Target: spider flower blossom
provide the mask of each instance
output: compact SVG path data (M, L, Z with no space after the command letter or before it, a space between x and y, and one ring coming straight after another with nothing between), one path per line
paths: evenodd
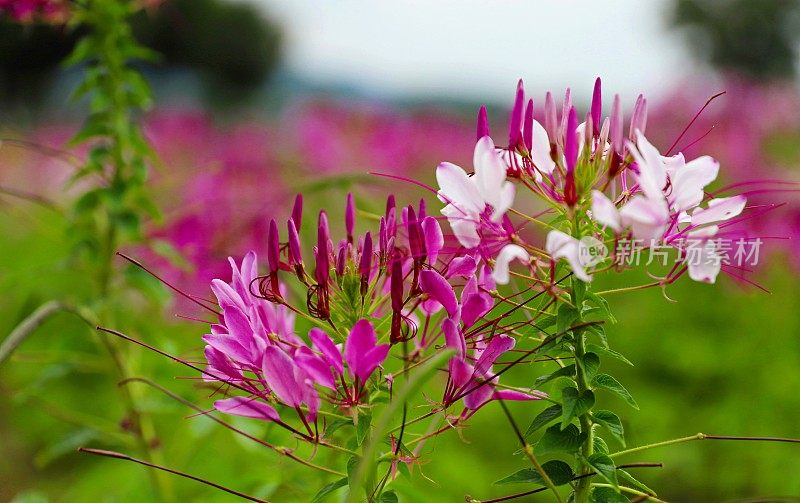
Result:
M477 250L494 265L494 281L503 284L510 280L510 265L517 261L530 269L526 275L543 285L553 281L543 256L549 256L553 268L559 260L565 260L576 277L585 282L591 281L594 262L586 257L587 248L605 241L604 229L613 233L614 242L629 238L640 241L645 249L664 244L677 250L686 267L675 269L665 281L673 281L685 271L696 281L713 282L722 268L717 242L730 226L740 222L747 200L744 194L708 195L707 188L717 177L720 163L706 155L687 161L683 154L663 155L644 137L647 120L647 100L640 95L634 104L627 137L624 132L622 108L618 95L613 98L610 115L603 118L601 81L596 79L590 109L581 123L569 89L558 112L552 94L545 95L542 124L535 118L533 99L526 99L522 82L518 84L510 119L508 146L497 147L488 135L489 127L484 107L479 111L473 175L449 163L443 163L437 168L438 196L446 205L442 211L462 246ZM519 211L512 212L525 219L517 225L506 214L513 205L517 185L545 206L541 212L527 218ZM551 226L543 247L529 240L536 233L519 231L525 225L542 221L550 215L570 224ZM686 240L698 240L704 260L688 262L684 247Z
M337 383L345 384L347 374L352 385L342 389L342 403L358 404L360 390L386 358L390 346L376 344L375 332L371 323L363 318L354 324L344 343L344 357L340 349L324 331L314 327L309 333L310 345L296 335L294 328L295 314L288 308L252 294L249 287L258 280L256 254L251 252L245 256L239 268L231 259L233 274L230 284L216 279L211 285L222 311L219 323L211 326L211 333L203 337L206 343L205 354L208 365L205 375L206 380L227 383L250 394L216 401L214 405L216 409L227 413L280 422L280 415L269 402L278 403L297 410L306 419L314 421L320 405L319 387L337 391Z
M303 222L302 197L298 196L286 227L287 242L282 241L277 222L270 222L267 243L267 272L259 275L255 252L248 253L239 265L232 260L231 282L214 279L211 285L222 314L206 336L206 380L226 384L233 395L214 403L216 409L226 413L273 421L291 429L284 411L297 414L309 433L304 438L314 439L311 426L325 402L349 411L367 403L378 385L391 386L392 377L377 370L387 362L392 345L411 343L412 351L402 357L411 362L434 348L451 347L457 351L448 364L448 380L441 403L445 409L463 399L464 410L458 420L466 419L491 399L533 400L544 396L534 390L497 389L499 377L493 370L500 357L514 347L515 339L483 321L495 306L492 292L496 287L491 270L479 253L444 254L444 236L437 220L428 215L424 202L398 209L393 197L389 198L374 239L371 231L358 236L354 196L348 194L344 214L346 237L333 244L327 212L318 214L311 264L305 264L299 223ZM305 335L297 333L294 320L301 311L320 322ZM292 303L296 295L283 285L291 281L306 289L305 306Z

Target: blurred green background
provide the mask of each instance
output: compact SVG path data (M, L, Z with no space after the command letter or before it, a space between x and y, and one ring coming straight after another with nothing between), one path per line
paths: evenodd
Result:
M140 14L133 22L138 39L164 56L158 64L142 68L156 88L157 109L145 118L145 129L160 159L153 176L153 192L164 209L164 220L148 222L150 235L174 245L187 259L177 266L144 249L130 249L182 287L205 297L208 279L225 275L227 255L240 256L251 247L259 248L269 216L286 218L294 191L306 191L311 206L342 201L347 190L357 190L362 208L380 208L385 193L398 187L364 175L368 170L387 171L430 180L438 160L469 161L477 87L468 92L375 91L297 73L294 31L284 19L292 10L279 2L265 2L267 10L241 2L177 0ZM641 410L623 414L629 447L694 434L800 437L800 293L796 287L798 259L791 240L770 240L768 262L752 276L771 293L724 278L713 286L680 281L663 294L655 289L611 299L619 323L607 328L612 346L634 362L634 368L615 363L613 371L638 400ZM233 501L232 497L186 480L157 475L131 463L76 454L77 447L86 445L136 452L115 371L97 333L70 313L60 313L45 322L0 369L0 501L28 502ZM729 89L729 96L686 140L701 135L705 124L718 129L693 150L721 158L727 181L774 175L796 179L800 128L796 74L798 4L790 1L681 0L659 3L650 16L663 26L659 35L682 47L684 33L703 79L649 76L667 82L652 103L648 128L665 148L691 119L712 89ZM60 152L82 112L82 104L63 104L81 69L64 70L58 63L74 43L76 34L50 26L21 26L4 21L0 26L0 94L4 140L0 152L0 340L42 303L54 298L79 302L91 297L91 280L70 254L65 213L17 196L22 191L62 203L70 196L60 188L71 163ZM151 451L158 462L275 502L308 501L327 480L236 436L151 388L133 383L129 387L157 434ZM630 461L659 461L665 467L636 472L667 501L714 502L800 497L800 450L788 444L705 441L652 450ZM527 488L491 484L526 464L498 406L493 403L474 417L462 434L444 434L426 445L426 462L393 484L404 501L462 501L465 494L484 500ZM202 357L203 325L174 316L193 314L156 281L119 259L106 310L113 313L113 326L150 344L190 359ZM205 407L208 391L197 387L191 372L145 350L130 348L128 374L144 376ZM799 204L786 194L787 205L760 231L789 237L800 229ZM524 428L545 405L511 404L512 412ZM597 285L598 290L633 284L647 279L632 272ZM514 382L526 386L547 370L524 367L515 371ZM577 87L576 100L587 103L589 82L559 82ZM402 201L428 196L413 187L399 188ZM507 108L493 107L492 122L501 131ZM236 425L260 434L270 427L234 419ZM359 22L342 16L328 18L328 24ZM572 33L584 47L593 35ZM610 407L622 411L622 401L605 397ZM162 494L151 491L150 477L157 477ZM623 79L628 70L619 68L611 79ZM527 501L550 501L546 492ZM383 54L389 65L401 53ZM224 186L210 201L209 189ZM438 22L459 23L458 15ZM351 70L358 82L357 60Z

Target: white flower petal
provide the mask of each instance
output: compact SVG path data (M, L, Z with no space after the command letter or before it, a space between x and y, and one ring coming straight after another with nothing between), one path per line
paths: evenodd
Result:
M622 228L620 214L613 202L604 194L596 189L592 193L592 218L601 224L611 228L616 232L620 232Z
M529 261L530 257L527 251L523 248L514 244L506 244L500 251L495 261L494 269L492 273L492 277L497 284L506 284L510 281L509 266L511 261L518 260L524 263Z
M510 182L505 182L501 187L498 193L497 203L493 206L494 210L491 217L492 221L496 223L500 223L504 215L513 204L515 195L515 185Z
M498 208L501 187L506 180L507 172L505 164L497 151L490 137L484 135L477 143L475 147L473 160L475 173L473 177L475 185L482 200L482 202L490 204L493 208Z
M634 237L640 239L647 241L657 240L662 237L669 221L669 212L664 200L653 200L649 198L638 195L629 200L620 210L620 215L623 226L629 226L632 228Z
M675 211L683 211L692 209L702 202L704 195L704 188L716 179L719 171L719 163L709 156L702 156L687 163L683 166L676 169L672 178L672 192L670 198Z
M717 253L717 244L710 240L707 240L700 245L699 249L694 256L687 260L688 272L691 279L695 281L713 284L721 269L721 260Z
M452 163L444 162L437 167L436 174L436 178L440 188L439 193L439 198L444 202L453 204L465 211L476 215L481 213L485 207L485 203L473 181L463 169Z
M696 226L728 220L740 214L744 209L746 202L746 197L741 195L731 197L712 199L708 204L708 208L695 210L692 214L691 224Z
M580 242L572 236L557 230L553 230L548 233L545 247L548 254L556 261L563 257L567 261L576 277L582 281L587 282L591 282L591 276L587 274L580 259Z
M477 219L467 214L459 208L451 204L446 206L441 210L442 214L446 216L453 232L460 243L467 248L475 248L480 242L480 238L477 232L478 223Z
M543 173L547 174L552 173L555 167L555 163L551 157L550 152L550 140L544 127L539 122L534 120L533 125L533 142L531 155L534 165Z
M637 138L637 142L635 146L629 143L629 150L638 164L639 173L635 177L643 192L651 199L663 198L663 190L666 184L666 170L660 154L656 148L647 140L643 134L638 133Z

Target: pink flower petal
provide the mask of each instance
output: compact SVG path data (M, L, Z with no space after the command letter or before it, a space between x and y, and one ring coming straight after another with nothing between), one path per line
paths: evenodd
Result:
M457 299L453 288L444 277L434 270L427 269L420 272L419 279L420 288L432 298L441 304L447 311L449 316L453 317L458 315L459 307Z
M281 421L278 412L271 406L256 399L237 396L222 400L214 401L214 408L221 412L233 415L270 421Z

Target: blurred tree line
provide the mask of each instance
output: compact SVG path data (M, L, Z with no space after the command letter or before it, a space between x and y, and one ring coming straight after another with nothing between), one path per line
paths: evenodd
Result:
M205 95L209 102L232 105L241 102L268 80L280 62L282 34L279 27L252 4L228 2L224 0L167 0L157 7L140 11L133 21L134 32L139 42L162 55L162 59L151 71L167 72L173 69L188 69L200 77ZM6 110L20 104L28 108L35 107L47 93L56 80L61 63L71 51L81 34L64 26L44 24L32 24L22 25L0 17L0 103Z
M765 81L795 78L797 72L798 48L800 41L800 0L675 0L671 17L671 21L675 27L686 29L688 41L697 56L718 70L735 73L757 81Z

